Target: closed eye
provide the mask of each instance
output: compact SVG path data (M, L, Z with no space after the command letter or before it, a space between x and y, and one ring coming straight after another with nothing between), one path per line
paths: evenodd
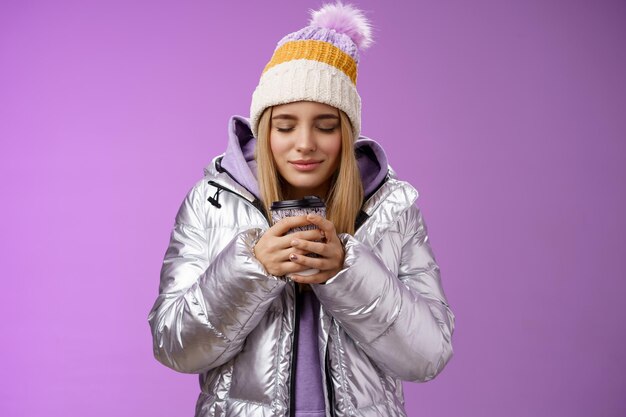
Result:
M335 131L338 127L339 126L327 127L316 126L316 129L324 133L331 133ZM280 127L276 126L276 131L284 133L293 131L295 127Z

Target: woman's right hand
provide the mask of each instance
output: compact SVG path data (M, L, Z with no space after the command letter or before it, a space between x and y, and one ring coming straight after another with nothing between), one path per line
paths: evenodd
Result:
M308 252L292 247L291 242L294 239L299 239L311 241L318 241L324 237L322 232L318 229L299 231L285 235L291 228L313 224L307 219L307 215L300 216L286 217L276 223L263 234L254 247L254 252L255 256L265 268L268 273L275 276L284 276L288 274L300 272L309 268L308 266L300 265L290 261L289 255L293 253L300 255L306 255Z

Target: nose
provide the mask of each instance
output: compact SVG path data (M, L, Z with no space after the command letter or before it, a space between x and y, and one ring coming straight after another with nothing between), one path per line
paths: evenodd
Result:
M312 128L306 128L301 130L296 140L296 149L300 152L312 152L316 150L316 143L314 135Z

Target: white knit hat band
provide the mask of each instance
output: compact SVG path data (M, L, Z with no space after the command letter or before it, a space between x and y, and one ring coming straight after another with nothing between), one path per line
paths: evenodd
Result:
M258 122L264 110L269 107L276 105L300 101L311 101L323 103L337 108L345 112L351 122L355 140L359 137L361 126L361 100L355 86L347 75L337 68L322 62L303 59L284 62L271 68L263 74L258 85L253 94L250 112L250 122L254 136L258 136Z

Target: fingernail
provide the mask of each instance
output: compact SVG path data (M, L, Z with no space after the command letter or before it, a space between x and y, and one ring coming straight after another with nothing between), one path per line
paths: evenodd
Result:
M320 230L320 232L321 238L325 238L325 232L322 230Z
M299 241L295 239L291 241L291 245L294 246L298 245Z
M289 259L292 260L292 261L297 259L297 255L294 253L293 253L289 255Z

